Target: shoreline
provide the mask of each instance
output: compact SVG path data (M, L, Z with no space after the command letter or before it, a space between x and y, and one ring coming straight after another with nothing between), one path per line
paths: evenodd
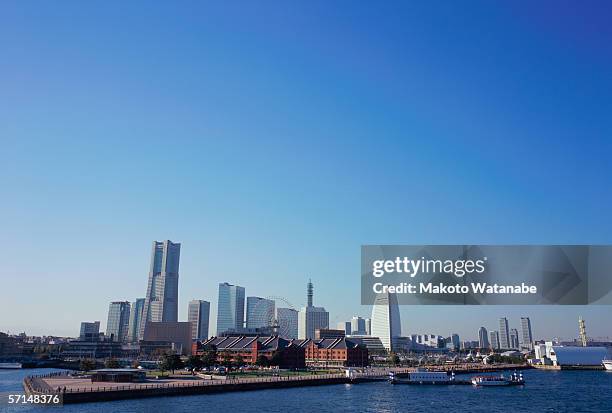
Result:
M29 376L23 379L23 387L27 395L59 394L65 404L113 401L118 400L203 394L210 394L232 392L344 384L355 384L380 381L387 381L390 370L400 375L414 370L414 368L393 368L364 373L353 373L350 378L346 373L330 374L311 376L262 377L252 378L235 378L224 380L206 380L189 378L185 379L174 379L163 382L125 383L98 382L94 384L83 379L75 379L65 374L56 374L37 376ZM439 371L452 370L457 374L464 374L529 369L529 365L497 365L495 366L468 366L452 369L448 366L441 366Z

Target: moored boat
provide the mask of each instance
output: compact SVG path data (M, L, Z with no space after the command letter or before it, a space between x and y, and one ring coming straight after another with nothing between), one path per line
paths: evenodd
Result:
M0 369L20 369L22 368L22 364L20 363L0 363Z
M611 371L612 371L612 360L606 359L601 361L606 370Z
M471 378L471 383L476 386L498 386L521 385L525 385L524 379L522 373L518 375L515 371L511 376L507 377L503 376L476 376Z

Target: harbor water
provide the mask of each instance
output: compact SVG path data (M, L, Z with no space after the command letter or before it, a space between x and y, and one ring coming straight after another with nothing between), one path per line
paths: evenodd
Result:
M417 411L496 412L520 411L525 412L612 412L612 372L600 371L550 371L528 370L524 372L526 386L476 388L472 386L420 386L392 385L386 382L367 383L352 385L338 385L204 395L153 398L72 405L67 405L60 408L62 412L100 413L105 412L188 412L199 411L278 412L289 411L293 413L324 412L368 412L375 413ZM4 395L22 392L21 381L27 374L41 374L53 371L49 369L0 370L0 392L4 399L0 411L13 412L40 411L39 407L24 406L7 407Z

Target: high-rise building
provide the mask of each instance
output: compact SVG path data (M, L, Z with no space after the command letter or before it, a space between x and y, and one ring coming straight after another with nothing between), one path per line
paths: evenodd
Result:
M519 334L517 329L510 329L510 348L513 349L518 349L520 348L519 341Z
M147 287L147 291L139 334L139 338L142 339L147 322L177 322L178 318L178 286L180 251L180 243L174 243L168 240L162 242L154 241L153 243L149 275Z
M313 306L313 283L309 280L307 287L307 306L301 309L298 315L298 337L301 339L315 339L315 330L320 329L329 329L329 313L322 307L317 307Z
M113 339L111 341L123 342L127 340L130 314L130 302L127 301L121 302L122 301L110 302L107 323L106 336Z
M345 321L347 322L340 322L337 324L337 328L338 330L342 330L345 332L345 336L351 335L352 333L352 323L349 321Z
M529 317L521 317L522 340L522 348L528 350L533 350L533 338L530 319Z
M379 338L387 351L394 351L394 339L401 336L401 323L398 303L397 298L394 294L384 293L386 294L378 294L374 302L371 319L372 321L371 335Z
M294 309L290 308L276 308L276 317L279 328L278 334L283 338L298 339L298 311Z
M253 329L271 326L274 319L275 311L275 301L259 297L247 297L246 301L247 305L246 316L246 329Z
M208 301L200 300L193 300L189 302L188 309L188 320L191 324L191 336L192 340L204 340L209 338L209 326L210 304Z
M499 343L501 349L510 349L511 347L508 321L506 317L502 317L499 321Z
M579 335L581 343L583 347L587 347L588 343L585 322L583 318L579 316Z
M127 340L130 342L138 342L138 337L140 325L142 318L144 307L145 302L145 298L139 298L131 305L128 331L128 335Z
M100 327L100 321L96 321L94 322L81 322L80 326L80 330L79 339L83 341L97 341L100 335L99 331Z
M244 328L245 292L244 287L228 284L230 283L219 283L217 319L217 335L232 330L240 330Z
M498 331L492 331L488 334L490 334L490 343L491 349L495 350L499 350L500 348L500 342L499 335Z
M370 318L366 318L366 335L371 336L371 320Z
M480 328L478 332L479 340L479 348L484 349L486 349L490 347L489 342L488 335L487 331L485 327L480 327Z
M351 334L356 335L366 335L366 324L365 319L362 318L357 316L353 316L351 322Z
M461 343L459 335L455 333L453 333L450 338L451 339L450 341L454 350L459 350L460 348Z

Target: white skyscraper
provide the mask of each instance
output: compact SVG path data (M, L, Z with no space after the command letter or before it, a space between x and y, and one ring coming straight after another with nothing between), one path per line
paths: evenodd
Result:
M502 317L504 318L500 318L499 323L500 330L499 331L499 343L501 349L509 349L511 348L509 327L507 317Z
M191 340L200 340L207 339L209 335L209 324L210 304L208 301L200 300L193 300L189 302L188 309L188 320L191 324L192 329Z
M138 298L131 306L130 313L128 331L128 335L127 340L130 342L137 342L138 340L139 329L141 324L145 302L145 298Z
M245 295L245 291L244 287L237 286L226 283L221 283L219 286L218 305L217 316L217 335L218 335L229 330L241 330L244 326L244 317Z
M127 340L130 315L130 302L126 301L124 302L111 302L109 306L106 334L107 337L112 337L113 341L123 342Z
M518 329L510 329L510 348L518 350L520 348L519 341L519 334L517 330Z
M247 297L246 323L246 327L250 329L256 328L269 327L274 319L275 309L275 301L259 297Z
M528 350L533 350L533 339L530 318L528 317L521 317L522 340L522 348Z
M484 349L488 349L490 345L489 344L488 332L487 331L485 327L480 327L479 332L478 330L479 342L479 348Z
M391 294L386 293L377 295L374 304L372 312L371 323L372 336L380 338L383 345L387 351L394 351L394 338L401 336L401 325L399 309L396 296Z
M151 261L145 301L142 318L139 330L139 339L143 338L147 322L178 322L178 286L179 270L180 250L181 244L167 240L162 242L153 241Z
M309 281L307 288L307 306L301 309L298 315L298 337L301 339L315 339L315 329L325 329L329 328L329 313L322 307L317 307L313 306L313 287L312 282Z
M489 332L490 340L490 348L494 350L496 350L500 349L500 344L499 335L498 331L491 331Z
M298 311L294 309L290 308L276 308L276 317L279 328L279 335L284 338L294 339L298 338Z

